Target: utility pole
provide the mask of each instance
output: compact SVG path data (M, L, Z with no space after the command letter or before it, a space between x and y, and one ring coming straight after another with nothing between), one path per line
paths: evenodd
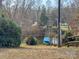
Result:
M61 33L60 28L60 14L61 4L61 0L58 0L58 47L61 47L61 38L60 35L61 37L60 31Z

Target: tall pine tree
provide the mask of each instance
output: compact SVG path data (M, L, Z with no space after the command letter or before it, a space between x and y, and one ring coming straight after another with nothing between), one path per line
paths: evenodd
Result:
M46 9L44 5L42 8L42 10L40 18L40 25L44 26L47 25L48 19L48 17L46 15Z

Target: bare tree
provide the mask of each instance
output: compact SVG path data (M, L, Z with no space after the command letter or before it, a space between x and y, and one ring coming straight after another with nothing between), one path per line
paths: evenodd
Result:
M4 0L0 0L0 7L2 7L2 1Z

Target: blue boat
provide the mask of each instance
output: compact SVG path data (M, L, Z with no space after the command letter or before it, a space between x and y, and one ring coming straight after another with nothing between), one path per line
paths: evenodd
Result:
M50 37L44 37L43 42L44 44L49 45L50 43Z

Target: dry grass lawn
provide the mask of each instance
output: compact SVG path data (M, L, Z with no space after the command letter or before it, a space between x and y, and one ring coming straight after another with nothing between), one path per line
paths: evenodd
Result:
M24 48L0 48L0 59L79 59L79 48L73 47L68 47L70 48L65 47L59 48L51 46L27 46Z

